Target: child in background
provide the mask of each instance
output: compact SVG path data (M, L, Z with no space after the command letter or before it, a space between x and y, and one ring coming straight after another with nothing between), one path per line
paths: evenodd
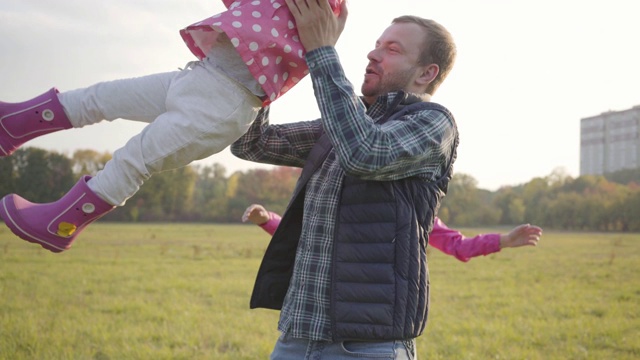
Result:
M449 255L455 256L460 261L467 262L473 257L499 252L502 248L528 246L536 246L542 234L542 228L528 224L519 225L506 234L498 233L480 234L468 239L458 231L447 227L440 219L436 217L434 223L433 229L429 235L429 245ZM252 204L245 211L242 217L243 222L249 221L261 227L268 233L273 235L277 228L281 219L280 215L265 209L262 205Z
M131 138L95 176L83 176L69 192L56 202L41 204L33 203L15 194L6 195L0 203L0 216L13 233L25 240L36 243L53 252L60 252L69 248L74 240L87 225L119 206L136 193L141 185L155 173L184 166L219 152L246 132L260 110L281 96L308 74L304 48L300 42L293 18L284 0L222 0L228 10L187 27L179 32L188 47L199 60L190 63L185 70L99 83L89 87L60 93L54 88L39 96L21 103L0 103L0 156L8 156L24 143L38 136L69 128L78 128L105 120L111 121L120 118L150 123L141 133ZM329 0L322 8L339 16L344 7L343 0Z

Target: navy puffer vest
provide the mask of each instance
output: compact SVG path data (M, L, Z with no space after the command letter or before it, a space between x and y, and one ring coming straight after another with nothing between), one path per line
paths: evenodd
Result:
M446 191L457 146L457 132L451 158L439 181L431 183L415 177L394 181L370 181L345 176L338 211L332 261L331 308L332 337L334 341L349 340L395 340L415 338L422 333L426 325L429 300L429 278L426 254L428 239L439 204ZM293 270L294 260L302 226L302 213L306 183L309 178L322 163L332 146L324 135L311 153L298 182L291 201L267 249L257 277L251 300L251 308L259 307L281 309ZM437 104L424 102L405 106L398 104L389 120L410 112L429 108L444 112L456 127L452 115L443 107Z
M341 199L337 224L332 265L331 317L334 328L332 332L340 339L410 339L421 334L426 324L429 299L429 283L426 253L428 235L433 225L433 219L443 193L436 187L415 178L389 182L366 181L346 176Z

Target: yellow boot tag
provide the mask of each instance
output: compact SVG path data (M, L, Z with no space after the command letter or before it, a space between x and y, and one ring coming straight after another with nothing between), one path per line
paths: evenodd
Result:
M76 231L77 227L73 224L66 222L62 222L58 225L58 229L57 234L60 236L64 237L68 237L70 236Z

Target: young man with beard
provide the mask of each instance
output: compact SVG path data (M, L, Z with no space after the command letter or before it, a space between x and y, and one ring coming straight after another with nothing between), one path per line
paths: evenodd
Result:
M311 0L286 0L294 16L303 46L322 119L269 126L268 107L263 109L246 134L233 144L231 150L238 157L251 161L304 168L292 198L266 252L258 273L251 301L251 308L261 307L281 310L278 327L282 334L273 349L272 359L337 359L366 358L415 359L415 340L424 330L428 314L429 286L426 254L427 236L432 227L440 200L446 192L456 154L458 135L453 116L443 106L430 102L430 98L451 70L456 54L454 42L446 29L434 21L412 16L397 17L377 40L375 47L368 55L369 62L359 97L345 75L334 46L344 27L348 11L344 6L339 16L334 15L326 4Z

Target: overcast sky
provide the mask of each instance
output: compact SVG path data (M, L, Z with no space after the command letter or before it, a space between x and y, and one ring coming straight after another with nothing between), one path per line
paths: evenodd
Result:
M479 188L494 190L504 185L517 185L548 174L560 167L573 177L579 176L579 139L580 119L611 110L624 110L640 104L640 52L638 46L640 2L632 0L524 0L520 1L500 0L350 0L350 14L346 29L337 46L346 74L359 90L367 63L366 54L393 18L400 15L413 14L437 20L452 32L458 47L458 59L452 73L432 99L450 108L456 118L462 135L455 170L477 178ZM97 82L174 70L195 59L178 35L179 29L225 9L221 0L115 0L105 1L69 0L1 0L0 8L0 100L7 102L24 101L55 86L64 91L87 86ZM113 152L141 129L143 124L122 120L44 136L28 144L70 155L77 148ZM315 119L319 116L310 82L308 78L272 105L272 123ZM201 162L207 164L219 162L232 172L261 166L234 158L227 150Z

